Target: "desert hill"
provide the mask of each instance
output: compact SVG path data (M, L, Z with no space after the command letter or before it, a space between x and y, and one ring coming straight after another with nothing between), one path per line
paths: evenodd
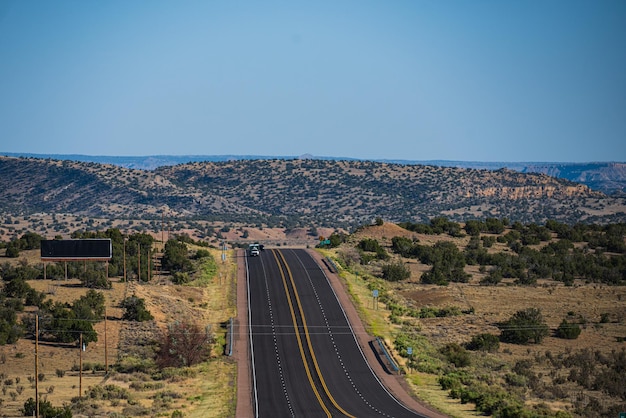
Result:
M513 221L540 222L550 219L571 223L582 222L622 222L626 220L625 199L606 195L581 184L536 173L522 173L505 169L497 170L369 162L303 159L246 160L193 162L149 170L131 169L109 164L48 159L0 157L0 210L8 214L63 213L91 217L137 219L159 219L163 214L181 219L199 219L246 223L256 225L295 227L311 225L349 228L380 217L393 222L409 221L420 222L443 215L455 220L490 217L506 217Z
M564 162L491 162L469 161L439 160L383 160L372 160L381 163L408 165L420 165L463 168L484 169L494 171L504 168L525 173L541 173L587 185L592 189L610 195L623 196L626 191L626 162L588 162L584 163ZM290 160L301 158L310 159L336 161L359 161L358 159L341 157L323 157L306 154L299 157L291 156L218 155L158 155L136 156L100 156L96 155L58 154L7 153L0 152L1 156L16 157L31 157L43 159L47 158L114 165L132 169L152 170L159 167L205 161L220 162L239 160L273 160L277 159Z

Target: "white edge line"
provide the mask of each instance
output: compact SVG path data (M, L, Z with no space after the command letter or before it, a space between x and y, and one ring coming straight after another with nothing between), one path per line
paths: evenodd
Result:
M406 410L415 414L419 417L423 416L422 415L411 409L398 400L387 388L381 381L371 367L355 335L354 331L345 311L328 277L325 272L312 256L306 251L305 251L309 257L311 257L317 266L324 276L335 297L338 304L341 309L345 319L351 331L354 341L360 352L371 373L388 395L402 407L406 409Z
M248 307L247 311L248 321L248 329L250 345L251 362L252 370L253 385L254 411L254 415L258 418L258 402L257 387L255 365L255 361L252 337L251 316L250 292L249 277L249 269L248 265L247 256L244 252L246 271L247 300Z

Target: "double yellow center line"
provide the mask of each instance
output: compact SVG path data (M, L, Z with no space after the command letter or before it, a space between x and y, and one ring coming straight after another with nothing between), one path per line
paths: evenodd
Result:
M300 315L307 344L310 353L314 368L324 392L335 408L348 417L356 418L344 410L335 400L331 394L327 386L320 369L313 349L304 313L297 289L294 280L293 276L284 256L280 250L271 250L274 257L279 268L292 319L294 329L303 363L310 384L320 405L328 417L332 416L321 395L313 378L305 353L304 348L298 327L296 316L285 273L286 269ZM282 260L282 265L279 261Z

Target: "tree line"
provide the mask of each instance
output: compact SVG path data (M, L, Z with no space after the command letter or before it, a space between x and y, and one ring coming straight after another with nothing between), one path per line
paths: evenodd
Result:
M486 285L495 285L505 278L511 278L521 285L533 285L539 279L553 279L571 286L576 279L613 285L626 284L626 224L593 225L577 224L572 226L548 220L545 225L516 223L511 224L505 219L469 220L464 226L441 217L432 219L429 224L399 223L401 227L413 232L424 234L447 234L453 237L471 236L468 243L463 249L452 241L441 241L431 245L421 244L418 238L392 237L390 250L401 257L417 259L432 268L421 276L422 283L446 285L451 282L467 282L472 277L463 270L468 265L478 265L485 276L480 283ZM364 238L357 245L362 264L367 264L373 260L390 260L390 255L376 239ZM407 268L401 263L395 262L382 267L382 277L391 281L402 280L409 277ZM333 234L330 238L331 245L335 247L348 240L345 236ZM507 251L494 252L489 250L496 242L506 245Z

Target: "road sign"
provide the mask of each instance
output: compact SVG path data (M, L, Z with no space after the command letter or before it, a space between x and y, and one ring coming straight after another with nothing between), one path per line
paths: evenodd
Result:
M379 296L379 291L377 290L373 290L373 297L376 298Z
M407 353L408 355L412 355L413 354L413 350L412 347L407 347Z

